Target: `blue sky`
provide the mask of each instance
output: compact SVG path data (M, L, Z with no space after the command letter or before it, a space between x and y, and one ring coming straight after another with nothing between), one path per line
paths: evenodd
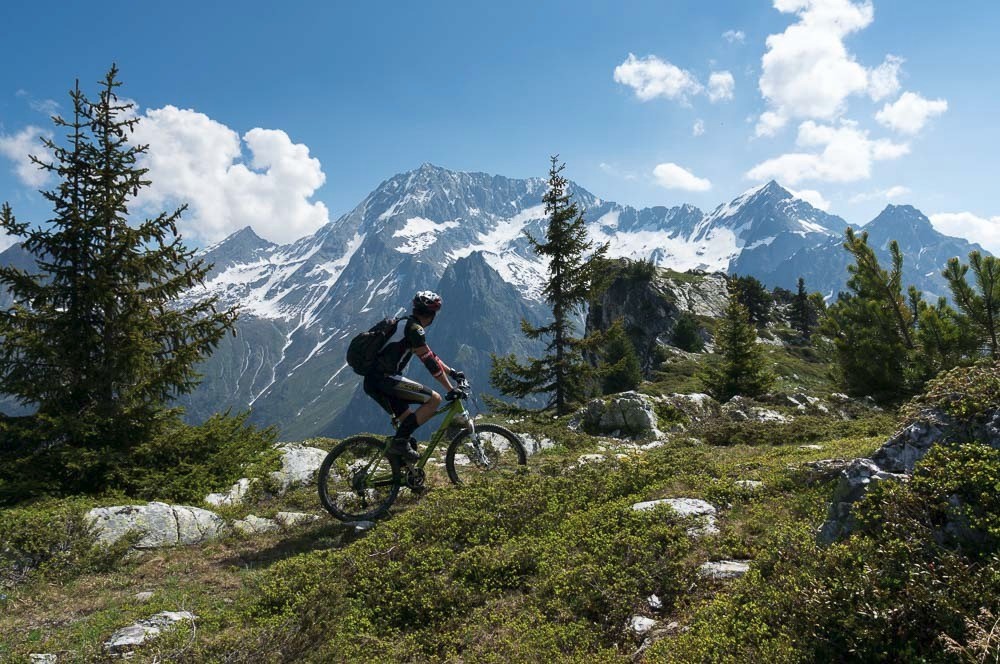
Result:
M993 195L1000 131L996 122L999 2L975 1L951 4L906 0L750 0L701 2L471 2L125 3L3 4L0 24L12 26L0 45L0 200L9 200L20 219L43 220L49 213L36 189L47 184L22 164L54 108L67 109L67 92L77 76L90 91L112 61L120 66L125 95L138 103L155 186L138 204L150 210L184 200L192 203L185 229L192 243L210 242L249 223L267 238L286 242L349 210L382 180L427 161L453 169L483 171L517 177L545 175L549 153L560 153L571 178L601 197L639 206L692 203L706 210L771 177L851 222L865 223L889 202L917 205L943 230L972 238L1000 252L1000 204Z

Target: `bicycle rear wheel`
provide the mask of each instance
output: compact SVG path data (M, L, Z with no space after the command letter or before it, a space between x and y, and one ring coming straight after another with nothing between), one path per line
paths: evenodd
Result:
M327 455L318 472L317 479L320 500L324 507L335 517L343 521L373 520L385 514L397 497L401 482L401 474L398 459L384 454L385 441L373 436L355 436L344 440Z
M468 429L462 431L450 443L446 457L446 467L450 480L457 484L474 482L486 476L496 477L516 474L524 470L527 456L522 443L514 433L503 427L491 424L482 424L475 427L475 433Z

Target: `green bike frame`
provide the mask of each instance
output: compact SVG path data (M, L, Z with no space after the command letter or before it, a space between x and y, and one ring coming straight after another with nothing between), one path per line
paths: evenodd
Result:
M409 465L415 468L422 469L438 446L443 440L450 425L455 419L464 417L466 423L464 427L475 434L474 424L461 399L456 398L440 408L432 415L431 420L443 414L445 417L429 441L425 450L418 460ZM374 457L368 464L364 471L365 480L364 485L368 487L391 486L394 482L392 475L384 474L369 475L371 467L380 460ZM382 453L387 453L392 439L388 439Z

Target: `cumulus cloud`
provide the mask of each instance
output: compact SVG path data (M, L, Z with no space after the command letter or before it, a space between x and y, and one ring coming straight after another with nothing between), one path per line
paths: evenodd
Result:
M49 163L53 158L51 151L42 144L41 137L52 139L53 132L30 125L14 135L0 134L0 154L12 161L14 166L13 170L19 180L24 184L31 187L39 187L45 184L48 179L48 173L30 160L31 155Z
M678 189L697 192L703 192L711 189L711 184L708 179L700 178L675 163L663 163L656 166L653 171L653 175L658 184L669 189Z
M960 212L956 213L941 213L931 214L929 218L933 226L939 231L949 236L960 237L980 244L991 253L1000 255L1000 216L985 218L969 212Z
M330 220L324 203L309 200L326 181L319 160L310 156L308 146L294 143L284 131L253 128L242 137L234 130L202 113L169 105L145 111L132 137L133 143L149 145L149 151L140 159L140 165L150 170L147 175L153 184L140 192L137 205L154 212L179 203L189 203L189 208L183 217L182 228L185 235L208 243L217 241L248 224L263 237L284 244L313 232Z
M621 169L614 165L602 162L599 165L601 170L611 176L628 180L635 180L636 176L635 174Z
M765 111L759 118L755 128L755 134L757 137L766 136L773 136L782 128L787 124L788 119L782 113L771 111Z
M800 124L796 144L802 148L813 148L817 151L788 153L756 165L747 173L747 177L753 180L763 181L773 179L792 185L809 180L832 182L852 182L870 177L873 161L894 159L909 153L909 145L893 143L885 139L869 139L868 132L858 128L857 123L843 120L839 126L823 125L809 120Z
M904 92L896 102L885 104L875 117L879 123L899 133L913 135L919 133L930 118L945 112L948 107L947 101L943 99L929 100L916 93L910 92Z
M766 41L766 51L762 59L762 73L758 83L761 93L772 107L771 112L782 118L801 118L832 119L841 114L848 96L867 90L869 73L847 50L843 42L845 37L866 27L873 21L874 11L870 2L855 3L850 0L774 0L774 7L784 13L795 13L799 19L781 34L771 34ZM765 127L776 127L773 116L770 122L764 122Z
M880 200L884 199L891 200L896 200L910 193L910 189L901 185L896 185L886 189L860 193L853 196L848 201L852 203L858 203L870 200Z
M692 128L692 135L697 137L703 135L705 132L705 127L704 123L702 119L697 119L694 124Z
M722 35L723 39L730 43L744 43L745 39L745 33L741 30L726 30Z
M686 101L688 96L700 93L703 87L691 73L653 55L642 58L638 58L630 52L627 59L614 70L614 81L632 87L638 99L645 102L658 97Z
M830 211L831 204L819 191L807 189L803 190L789 190L794 196L807 202L814 207L824 211Z
M35 97L29 92L23 89L19 89L15 94L17 97L26 99L29 106L34 110L49 116L56 114L60 108L60 104L56 101L51 99L39 99Z
M867 92L874 102L896 94L900 90L899 73L905 59L889 54L881 65L870 72Z
M709 100L713 103L720 101L729 100L733 99L735 83L733 75L728 71L722 71L720 72L712 72L709 78L708 85L708 94Z

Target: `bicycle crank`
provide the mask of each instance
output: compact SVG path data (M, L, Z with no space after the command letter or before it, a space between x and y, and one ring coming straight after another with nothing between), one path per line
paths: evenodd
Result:
M407 469L405 481L406 486L412 491L416 493L421 493L425 488L425 481L426 477L423 469L415 466L408 466Z

